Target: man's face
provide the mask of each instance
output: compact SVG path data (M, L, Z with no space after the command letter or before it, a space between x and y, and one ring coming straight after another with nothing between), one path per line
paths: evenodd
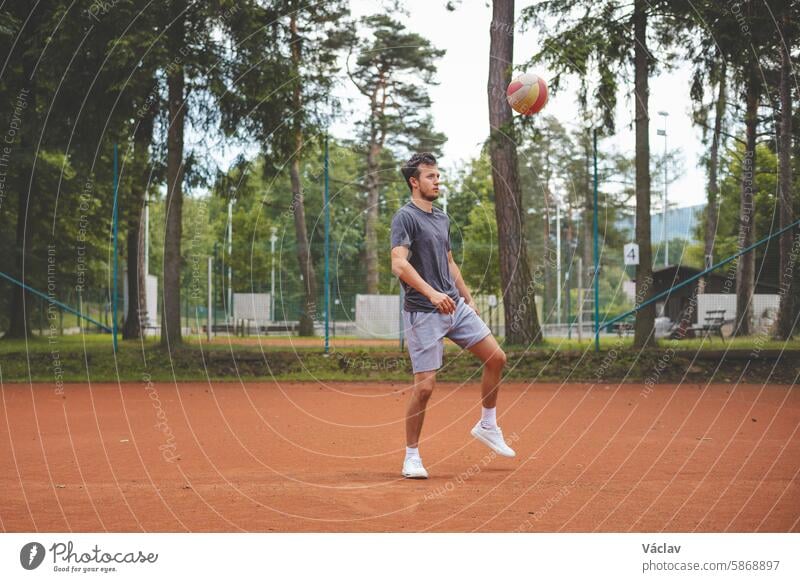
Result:
M437 199L439 195L439 184L440 174L436 165L426 165L422 164L418 166L419 174L419 178L412 178L412 187L415 179L421 196L425 200L431 202Z

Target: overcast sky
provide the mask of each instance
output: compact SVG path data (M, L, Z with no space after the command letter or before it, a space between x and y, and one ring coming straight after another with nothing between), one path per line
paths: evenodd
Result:
M446 170L478 155L482 143L489 131L486 87L488 75L491 9L485 0L464 0L453 13L445 9L446 0L405 0L410 15L399 17L411 29L431 40L436 47L447 51L438 64L439 85L429 88L433 103L432 111L436 129L445 133L448 138L440 165ZM705 201L704 170L697 166L704 149L700 140L700 131L691 124L689 95L689 67L650 79L651 152L662 153L665 139L655 133L657 129L662 129L664 120L657 112L667 111L668 146L670 150L679 147L684 169L683 175L669 186L670 207L694 205ZM629 95L619 94L616 122L618 135L603 141L600 146L634 155L633 102ZM578 112L574 91L564 90L552 96L542 113L553 115L565 125L570 127ZM514 53L516 63L524 63L540 48L534 32L519 33L515 35ZM373 0L350 0L353 17L374 13L380 9L382 2ZM340 122L332 128L333 135L350 138L351 124ZM360 118L366 117L366 104L357 101L351 114ZM654 208L660 206L661 190L654 179ZM341 96L354 98L358 94L345 84L340 91ZM547 79L551 76L543 66L531 71ZM531 3L517 0L517 17L522 8Z

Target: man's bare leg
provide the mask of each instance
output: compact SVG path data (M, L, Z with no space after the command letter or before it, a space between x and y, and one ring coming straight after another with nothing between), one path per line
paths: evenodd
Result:
M422 429L427 404L435 386L436 370L418 373L414 375L414 385L409 399L406 416L406 454L402 473L405 478L426 479L428 474L423 465L418 448L419 440Z
M406 447L417 449L423 423L427 404L435 386L436 378L436 371L434 370L414 374L414 385L409 399L406 416Z
M496 407L500 381L507 358L493 336L490 334L468 349L484 363L482 376L482 410L481 419L472 430L471 434L480 441L502 456L513 457L517 454L508 446L496 421Z
M492 409L496 408L500 381L503 369L507 361L506 355L500 347L493 335L489 334L476 344L470 347L469 351L475 355L483 362L484 366L482 377L482 399L483 407L487 409Z

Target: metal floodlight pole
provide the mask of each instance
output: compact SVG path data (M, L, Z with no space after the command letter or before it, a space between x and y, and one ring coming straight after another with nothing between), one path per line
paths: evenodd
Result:
M149 195L146 191L145 195L144 210L144 234L143 232L144 241L143 245L144 249L145 299L145 311L148 323L153 315L149 310L148 292L149 262L149 247L150 243L149 234Z
M339 249L338 244L335 240L333 243L334 269L333 279L336 281L336 286L332 286L332 304L331 308L332 316L331 320L332 326L332 336L336 338L336 306L340 304L340 301L337 290L339 281L338 276L338 267Z
M324 270L324 305L325 327L325 337L324 350L326 354L329 352L329 330L330 308L329 259L329 243L330 221L329 192L329 160L328 137L326 133L324 148L324 207L325 211L324 254L324 259L325 263Z
M593 132L593 251L594 271L593 275L594 293L594 321L595 351L599 353L599 265L598 218L598 180L597 157L597 132L595 128Z
M213 304L212 306L213 288L212 280L213 274L213 258L209 256L208 261L207 288L207 305L208 309L207 314L207 339L210 343L212 339L212 318Z
M566 228L567 241L568 263L565 278L566 306L566 313L568 340L572 338L572 329L573 323L571 310L572 306L571 298L572 280L571 280L575 262L575 258L577 246L577 241L573 238L572 227L572 212L571 201L568 194L567 203Z
M567 334L568 339L571 339L572 328L571 309L571 289L570 285L571 263L572 258L570 256L570 262L565 274L565 299Z
M144 210L144 270L145 276L149 275L149 196L146 194Z
M664 168L664 183L662 205L662 245L664 254L663 265L668 266L669 260L668 256L669 250L667 235L667 160L667 122L668 112L663 111L659 111L658 115L662 116L664 120L664 130L657 130L657 134L664 136L664 156L663 160Z
M117 335L118 331L117 312L118 292L118 192L119 188L118 169L118 146L115 142L113 149L113 249L113 293L112 298L113 306L112 332L113 340L113 349L116 354L118 345Z
M213 258L214 260L214 265L222 264L219 259L219 242L215 240L213 248L214 254ZM217 322L217 312L214 308L213 323L216 328ZM215 287L220 289L224 292L224 280L222 280L219 285L215 285ZM215 270L214 279L218 281L218 276ZM214 303L216 303L216 299L214 297ZM224 294L223 296L223 304L224 302Z
M561 324L561 298L562 292L561 288L562 282L561 239L561 227L560 204L558 199L556 196L556 236L557 272L556 305L557 303L557 324Z
M228 202L228 239L227 243L228 257L227 271L228 277L227 301L226 320L229 325L233 315L232 292L232 269L231 265L232 257L232 214L233 198L232 195Z
M582 272L583 268L582 257L578 256L577 259L577 275L578 311L577 315L578 321L577 329L578 335L578 341L581 342L582 340L583 313L584 309L584 301L583 278Z
M274 312L275 308L275 244L277 241L276 233L277 229L274 225L271 229L271 235L270 239L271 247L271 276L270 280L271 284L270 303L270 317L272 322L275 322Z

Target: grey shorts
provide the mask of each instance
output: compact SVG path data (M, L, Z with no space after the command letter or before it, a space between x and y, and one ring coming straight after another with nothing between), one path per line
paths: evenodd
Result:
M442 366L444 346L444 337L448 337L455 343L465 349L470 348L492 332L471 307L467 305L463 297L460 297L455 312L451 314L445 314L438 312L411 312L403 311L404 330L412 365L413 373L436 370Z

